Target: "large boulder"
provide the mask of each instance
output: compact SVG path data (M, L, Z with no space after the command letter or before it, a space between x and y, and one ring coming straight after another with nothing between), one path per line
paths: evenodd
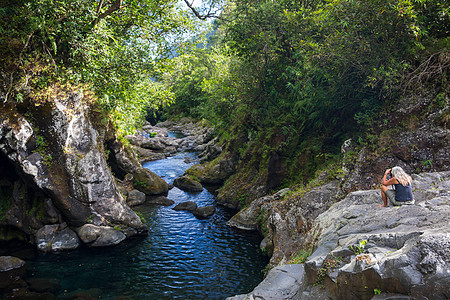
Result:
M127 203L130 206L135 206L143 204L146 200L146 194L135 189L128 192Z
M194 215L199 218L207 218L211 216L215 213L216 209L214 206L210 205L209 206L205 206L196 208L193 212Z
M18 170L18 174L27 185L48 195L64 221L71 227L83 226L92 215L97 216L94 220L98 226L110 224L121 224L123 228L131 228L136 234L142 232L145 228L140 219L127 205L117 188L103 152L103 144L102 140L104 132L98 130L95 123L99 121L94 118L92 123L89 117L89 109L81 93L73 93L65 98L58 98L38 106L26 102L16 107L0 107L0 153ZM54 222L58 219L58 214L54 214ZM24 218L23 214L17 218ZM22 114L22 110L27 114Z
M202 184L197 181L187 176L181 176L183 177L176 178L173 183L174 186L177 187L182 190L189 192L201 192L203 189Z
M226 224L231 227L234 227L241 230L245 230L252 231L257 230L261 228L261 220L266 212L270 211L275 202L281 199L290 189L283 189L272 195L267 196L259 198L251 202L249 206L243 209L233 216Z
M379 190L367 190L350 193L341 202L337 183L333 182L314 188L300 196L279 201L277 197L266 197L258 199L255 203L230 220L228 224L240 228L254 229L259 220L269 231L262 244L275 244L275 252L271 259L273 265L290 263L293 251L313 252L305 262L301 288L290 289L296 293L281 298L301 300L338 299L449 299L448 285L450 281L450 258L448 250L450 246L450 226L447 219L450 214L450 172L413 174L413 188L416 204L383 208L377 208L382 202ZM281 288L283 283L274 283L265 280L250 294L236 296L230 299L251 299L261 297L269 300L270 294L264 295L258 291ZM260 215L256 217L264 206L269 210L267 219Z
M151 161L158 160L166 158L166 154L149 150L138 146L134 146L133 144L133 148L137 155L138 155L139 161L140 163Z
M102 247L107 246L116 245L126 239L126 235L118 229L108 226L98 226L91 224L87 224L82 226L82 227L78 229L78 234L82 241L89 246L94 247Z
M165 196L159 195L161 196L147 196L146 199L146 203L151 204L167 206L174 204L174 201L170 199Z
M174 153L180 144L182 140L169 137L164 137L158 136L149 138L142 135L128 135L126 137L132 145L162 153Z
M134 174L134 185L136 189L148 195L158 195L162 194L167 193L168 189L168 185L163 179L153 172L145 168L138 168Z
M202 183L207 184L215 185L216 184L222 184L234 173L235 169L235 165L236 161L230 156L224 156L217 160L212 162L207 162L200 164L195 165L185 172L188 174L197 177Z
M168 189L168 184L160 177L149 169L142 167L135 153L130 148L126 148L122 143L116 140L110 140L108 144L111 151L109 162L113 170L117 176L125 179L130 173L133 177L134 188L148 195L159 195L167 193Z
M0 291L4 290L8 290L15 287L19 287L23 284L20 279L26 272L26 263L21 259L16 257L8 256L0 256Z
M68 250L72 250L78 248L81 244L81 243L76 233L69 228L66 224L56 224L54 225L46 225L37 231L36 236L36 243L37 247L40 251L47 252L54 252Z

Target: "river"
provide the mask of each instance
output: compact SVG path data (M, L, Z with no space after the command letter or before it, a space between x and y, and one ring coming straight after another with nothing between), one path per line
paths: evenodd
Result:
M181 299L223 299L229 296L250 292L263 278L263 270L268 261L261 252L258 246L261 238L253 233L237 232L226 226L226 222L234 213L221 206L216 206L216 213L208 219L198 219L189 212L172 210L176 204L186 201L195 201L198 206L215 205L215 197L205 189L199 193L187 193L176 188L169 190L168 198L174 200L175 204L169 207L145 204L134 208L145 218L150 233L146 237L130 239L118 246L100 249L84 248L74 251L52 254L41 254L28 261L28 278L57 278L62 286L61 295L73 293L78 290L89 290L90 294L102 299ZM145 163L144 167L149 168L170 183L183 174L185 170L195 163L196 154L185 152L162 160Z

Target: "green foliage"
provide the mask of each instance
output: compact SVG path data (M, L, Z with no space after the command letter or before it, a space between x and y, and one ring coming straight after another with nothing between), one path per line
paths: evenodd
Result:
M137 179L135 179L133 183L133 186L137 188L142 187L140 188L144 188L146 185L146 183L141 181Z
M247 193L243 193L245 194L241 194L238 199L238 202L242 208L243 207L246 205L246 200L249 196L249 194Z
M341 265L343 258L341 257L336 257L333 255L330 256L326 258L322 265L322 267L318 269L316 278L316 282L313 284L316 285L323 284L325 277L326 276L328 272L333 271L333 270Z
M146 222L145 218L141 212L135 211L136 215L140 218L141 222L144 223Z
M265 236L267 236L269 232L269 230L267 226L268 222L268 216L269 218L268 211L264 210L260 210L257 219L257 221L261 229L262 234Z
M374 295L380 295L381 294L381 290L376 288L374 290Z
M124 134L134 131L135 122L142 122L146 108L170 104L173 98L171 93L153 81L152 77L163 71L165 58L170 54L187 50L194 44L190 41L191 33L205 27L194 20L175 0L149 1L125 1L45 0L18 1L14 0L0 8L0 58L0 66L3 71L0 93L5 101L22 102L25 97L30 98L37 104L58 96L62 92L70 92L83 89L85 97L98 100L113 116L113 120ZM88 90L95 90L95 96L85 96Z
M432 161L429 159L422 162L423 167L428 168L432 168Z
M94 215L92 214L90 214L86 221L86 223L91 223L93 219Z
M292 257L291 258L288 263L291 264L299 264L304 263L311 254L311 249L305 249L307 250L301 249L298 254Z
M355 254L355 255L359 255L363 253L364 253L365 249L365 245L367 244L367 240L361 240L359 243L359 245L353 246L353 245L350 247L351 249Z
M249 139L238 148L240 158L246 157L241 171L255 170L260 178L266 176L269 162L274 156L281 157L286 178L285 185L298 181L306 181L335 158L343 141L371 126L381 107L396 100L406 86L404 74L413 73L415 68L433 52L446 50L444 41L448 32L448 6L439 2L402 0L391 2L376 0L363 1L351 0L319 1L265 1L248 0L244 1L231 1L225 12L228 22L217 22L216 41L213 47L175 58L175 66L163 78L176 97L171 113L188 115L209 120L218 127L221 134L229 139L241 134ZM361 141L374 147L377 136L373 135Z

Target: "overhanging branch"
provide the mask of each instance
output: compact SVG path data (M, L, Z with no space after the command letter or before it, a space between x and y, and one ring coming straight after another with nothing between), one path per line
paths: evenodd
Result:
M210 5L207 13L205 14L201 14L193 5L194 1L184 0L183 0L188 7L194 14L197 18L201 20L205 20L209 18L213 18L223 20L225 19L219 15L216 14L217 11L212 12L213 4Z
M123 1L124 0L117 0L113 3L111 7L108 8L105 12L101 13L100 14L104 1L105 0L100 0L99 4L97 8L97 17L93 22L93 26L94 26L102 19L123 8L127 6L128 5L122 5Z

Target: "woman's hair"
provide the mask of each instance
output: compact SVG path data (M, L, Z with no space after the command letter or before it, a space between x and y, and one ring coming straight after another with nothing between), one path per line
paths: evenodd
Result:
M412 183L412 178L401 168L402 167L396 166L392 168L391 172L393 177L395 177L399 183L400 183L404 186L405 186Z

